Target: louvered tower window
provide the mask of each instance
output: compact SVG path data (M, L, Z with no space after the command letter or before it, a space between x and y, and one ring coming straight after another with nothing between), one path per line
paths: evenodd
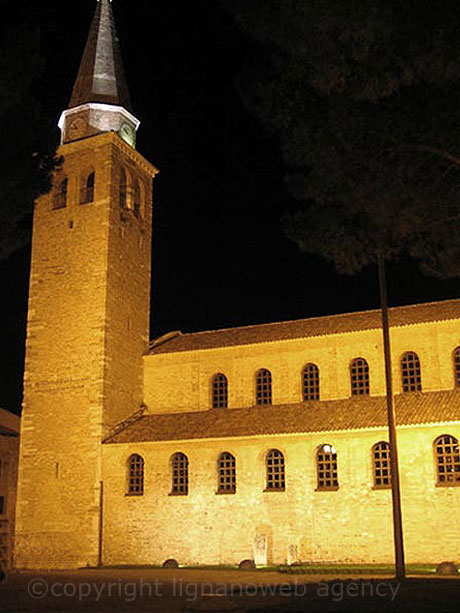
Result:
M121 208L125 208L127 205L127 175L125 169L121 168L120 172L119 185L119 204Z
M84 185L82 189L81 198L81 204L90 203L94 201L95 177L95 172L91 172L87 177Z
M141 210L141 190L140 186L139 181L138 179L135 179L133 187L133 210L136 216L140 216Z
M53 208L58 209L65 208L67 204L68 186L68 178L63 178L59 183L56 190L54 197L54 201Z

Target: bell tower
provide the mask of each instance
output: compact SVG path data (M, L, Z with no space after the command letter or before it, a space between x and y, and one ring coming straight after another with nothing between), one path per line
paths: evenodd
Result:
M91 27L76 81L68 108L63 112L59 121L61 132L61 144L97 134L101 132L115 131L129 144L135 148L136 132L140 123L132 113L131 101L126 81L111 8L107 0L99 1Z
M69 106L62 114L59 124L62 136L58 153L64 161L55 174L52 192L38 199L35 206L31 265L15 547L15 565L19 568L67 568L97 564L101 533L101 442L110 427L139 410L143 400L142 381L142 357L148 346L151 256L152 180L158 171L135 150L135 135L140 122L133 116L109 0L99 0Z

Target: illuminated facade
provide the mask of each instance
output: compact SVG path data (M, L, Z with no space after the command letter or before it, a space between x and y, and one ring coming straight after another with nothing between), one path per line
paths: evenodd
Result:
M0 569L4 570L10 568L12 564L13 541L14 531L16 496L19 453L19 443L20 417L0 408Z
M253 557L259 565L299 561L392 562L393 553L382 337L377 311L189 334L173 333L148 344L152 180L157 170L133 149L138 122L132 114L108 0L100 0L69 108L61 116L63 166L56 175L53 192L39 199L35 210L17 517L15 564L19 567L57 568L104 564L160 564L171 556L183 564L232 564ZM422 562L460 559L460 456L460 300L393 308L390 317L405 541L408 560Z

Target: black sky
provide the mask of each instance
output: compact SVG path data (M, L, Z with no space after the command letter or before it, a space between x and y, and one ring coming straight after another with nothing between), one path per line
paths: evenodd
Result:
M138 134L138 150L162 171L155 183L154 208L151 337L173 330L191 331L274 321L377 307L377 285L373 269L355 277L338 276L331 266L320 259L302 254L282 233L281 219L289 203L283 184L283 165L276 141L272 140L246 109L236 90L237 74L254 49L215 0L114 0L113 6L135 113L142 121ZM41 24L45 68L38 87L40 100L55 123L68 102L95 6L95 0L72 2L38 0L30 5L30 17ZM0 264L0 284L4 290L0 303L4 330L0 392L0 405L17 411L20 405L29 254L27 248ZM398 261L389 270L389 301L395 305L460 296L460 281L438 281L421 276L414 264Z

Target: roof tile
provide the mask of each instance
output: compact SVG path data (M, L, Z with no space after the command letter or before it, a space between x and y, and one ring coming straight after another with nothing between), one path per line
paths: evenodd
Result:
M273 323L184 334L178 333L171 334L156 340L151 345L150 354L171 353L259 343L344 333L381 327L381 310L370 310L360 312ZM460 299L442 301L390 308L390 326L401 326L419 323L455 319L460 319Z
M240 437L276 434L328 432L383 427L387 425L385 397L368 396L326 401L318 401L286 405L264 406L236 409L221 409L169 414L149 414L142 417L122 431L106 439L105 443L124 443L152 441L170 441L196 439ZM408 393L395 396L395 409L397 425L410 425L456 421L460 421L460 389L440 392L420 392Z

